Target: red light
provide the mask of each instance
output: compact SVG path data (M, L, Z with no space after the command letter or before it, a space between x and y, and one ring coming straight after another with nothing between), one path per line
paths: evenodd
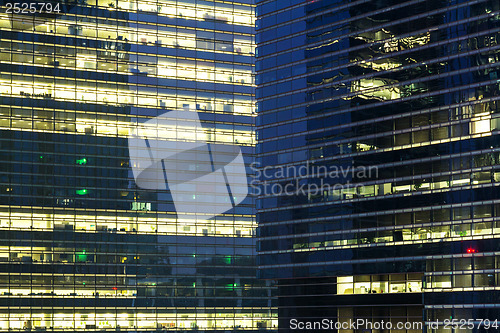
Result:
M472 248L468 248L467 251L467 253L476 253L477 252L476 249Z
M113 290L117 290L117 287L112 287Z

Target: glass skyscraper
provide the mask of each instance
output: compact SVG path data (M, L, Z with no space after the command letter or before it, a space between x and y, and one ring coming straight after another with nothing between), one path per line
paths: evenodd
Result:
M256 281L255 252L255 206L251 197L228 212L213 218L176 211L169 191L143 189L135 183L128 147L128 137L138 129L154 132L155 137L189 142L196 135L188 128L168 131L150 121L170 110L182 110L199 114L207 144L237 144L250 164L254 153L254 6L251 0L226 1L160 0L156 1L114 0L76 0L41 3L0 1L0 330L55 331L195 331L262 331L274 326L270 283ZM208 195L202 185L188 195Z
M257 2L257 150L260 181L258 207L259 264L262 278L278 280L279 327L285 331L299 327L296 320L313 322L326 318L342 323L351 320L389 321L397 332L439 332L452 320L468 322L459 332L485 331L486 325L479 327L481 318L493 321L500 317L500 190L499 90L500 2L491 0L449 0L415 1L384 0L358 1L286 1L265 0ZM402 329L396 323L411 323Z

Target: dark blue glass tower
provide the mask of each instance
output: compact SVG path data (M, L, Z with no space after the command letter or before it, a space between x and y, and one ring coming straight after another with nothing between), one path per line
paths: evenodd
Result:
M497 299L500 295L500 243L499 138L499 90L500 6L498 1L466 1L460 0L406 1L386 0L364 1L286 1L264 0L257 3L258 164L261 184L258 202L259 263L262 278L278 280L280 329L286 331L297 326L289 320L315 321L327 318L340 322L361 319L389 321L395 329L398 322L416 322L400 332L423 332L419 324L425 319L428 331L437 331L432 324L437 320L498 319L500 312Z

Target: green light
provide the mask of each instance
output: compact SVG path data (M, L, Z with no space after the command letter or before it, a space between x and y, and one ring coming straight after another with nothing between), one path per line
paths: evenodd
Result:
M77 261L79 262L83 262L87 261L87 255L77 255Z
M76 261L79 262L85 262L87 261L88 257L86 254L85 250L83 250L83 253L76 253Z
M231 256L226 256L224 259L225 263L227 264L231 264L232 259Z
M226 289L231 290L233 290L238 287L238 284L234 283L235 284L229 283L231 284L226 284Z
M83 165L87 164L87 159L85 158L80 158L82 159L77 159L76 162L76 164Z
M39 158L42 159L45 157L42 155L40 155Z
M80 195L84 195L88 193L88 190L86 189L78 189L80 190L76 190L76 194Z

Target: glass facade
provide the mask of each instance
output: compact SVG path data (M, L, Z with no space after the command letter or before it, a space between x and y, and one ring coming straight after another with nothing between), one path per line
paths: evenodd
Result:
M257 2L257 99L258 103L257 148L258 175L260 180L258 206L259 265L262 279L278 279L279 327L285 331L290 330L290 319L312 320L326 317L341 322L362 318L374 321L411 322L499 318L500 274L500 194L498 187L500 180L499 108L500 6L498 1L437 0L430 1L379 0L375 1L288 1L264 0ZM426 326L425 331L440 332L445 327ZM411 327L397 332L422 332L423 328ZM459 332L483 331L468 326Z
M0 331L155 331L263 331L275 326L271 284L256 280L255 251L255 208L253 198L248 198L230 211L211 219L176 211L168 190L144 190L135 184L128 148L129 134L141 127L174 140L191 141L194 135L190 130L164 131L148 121L170 110L184 110L198 113L209 144L238 144L250 164L254 153L254 3L250 0L227 1L161 0L156 1L78 0L40 3L0 1ZM203 188L195 188L193 195L205 194Z

